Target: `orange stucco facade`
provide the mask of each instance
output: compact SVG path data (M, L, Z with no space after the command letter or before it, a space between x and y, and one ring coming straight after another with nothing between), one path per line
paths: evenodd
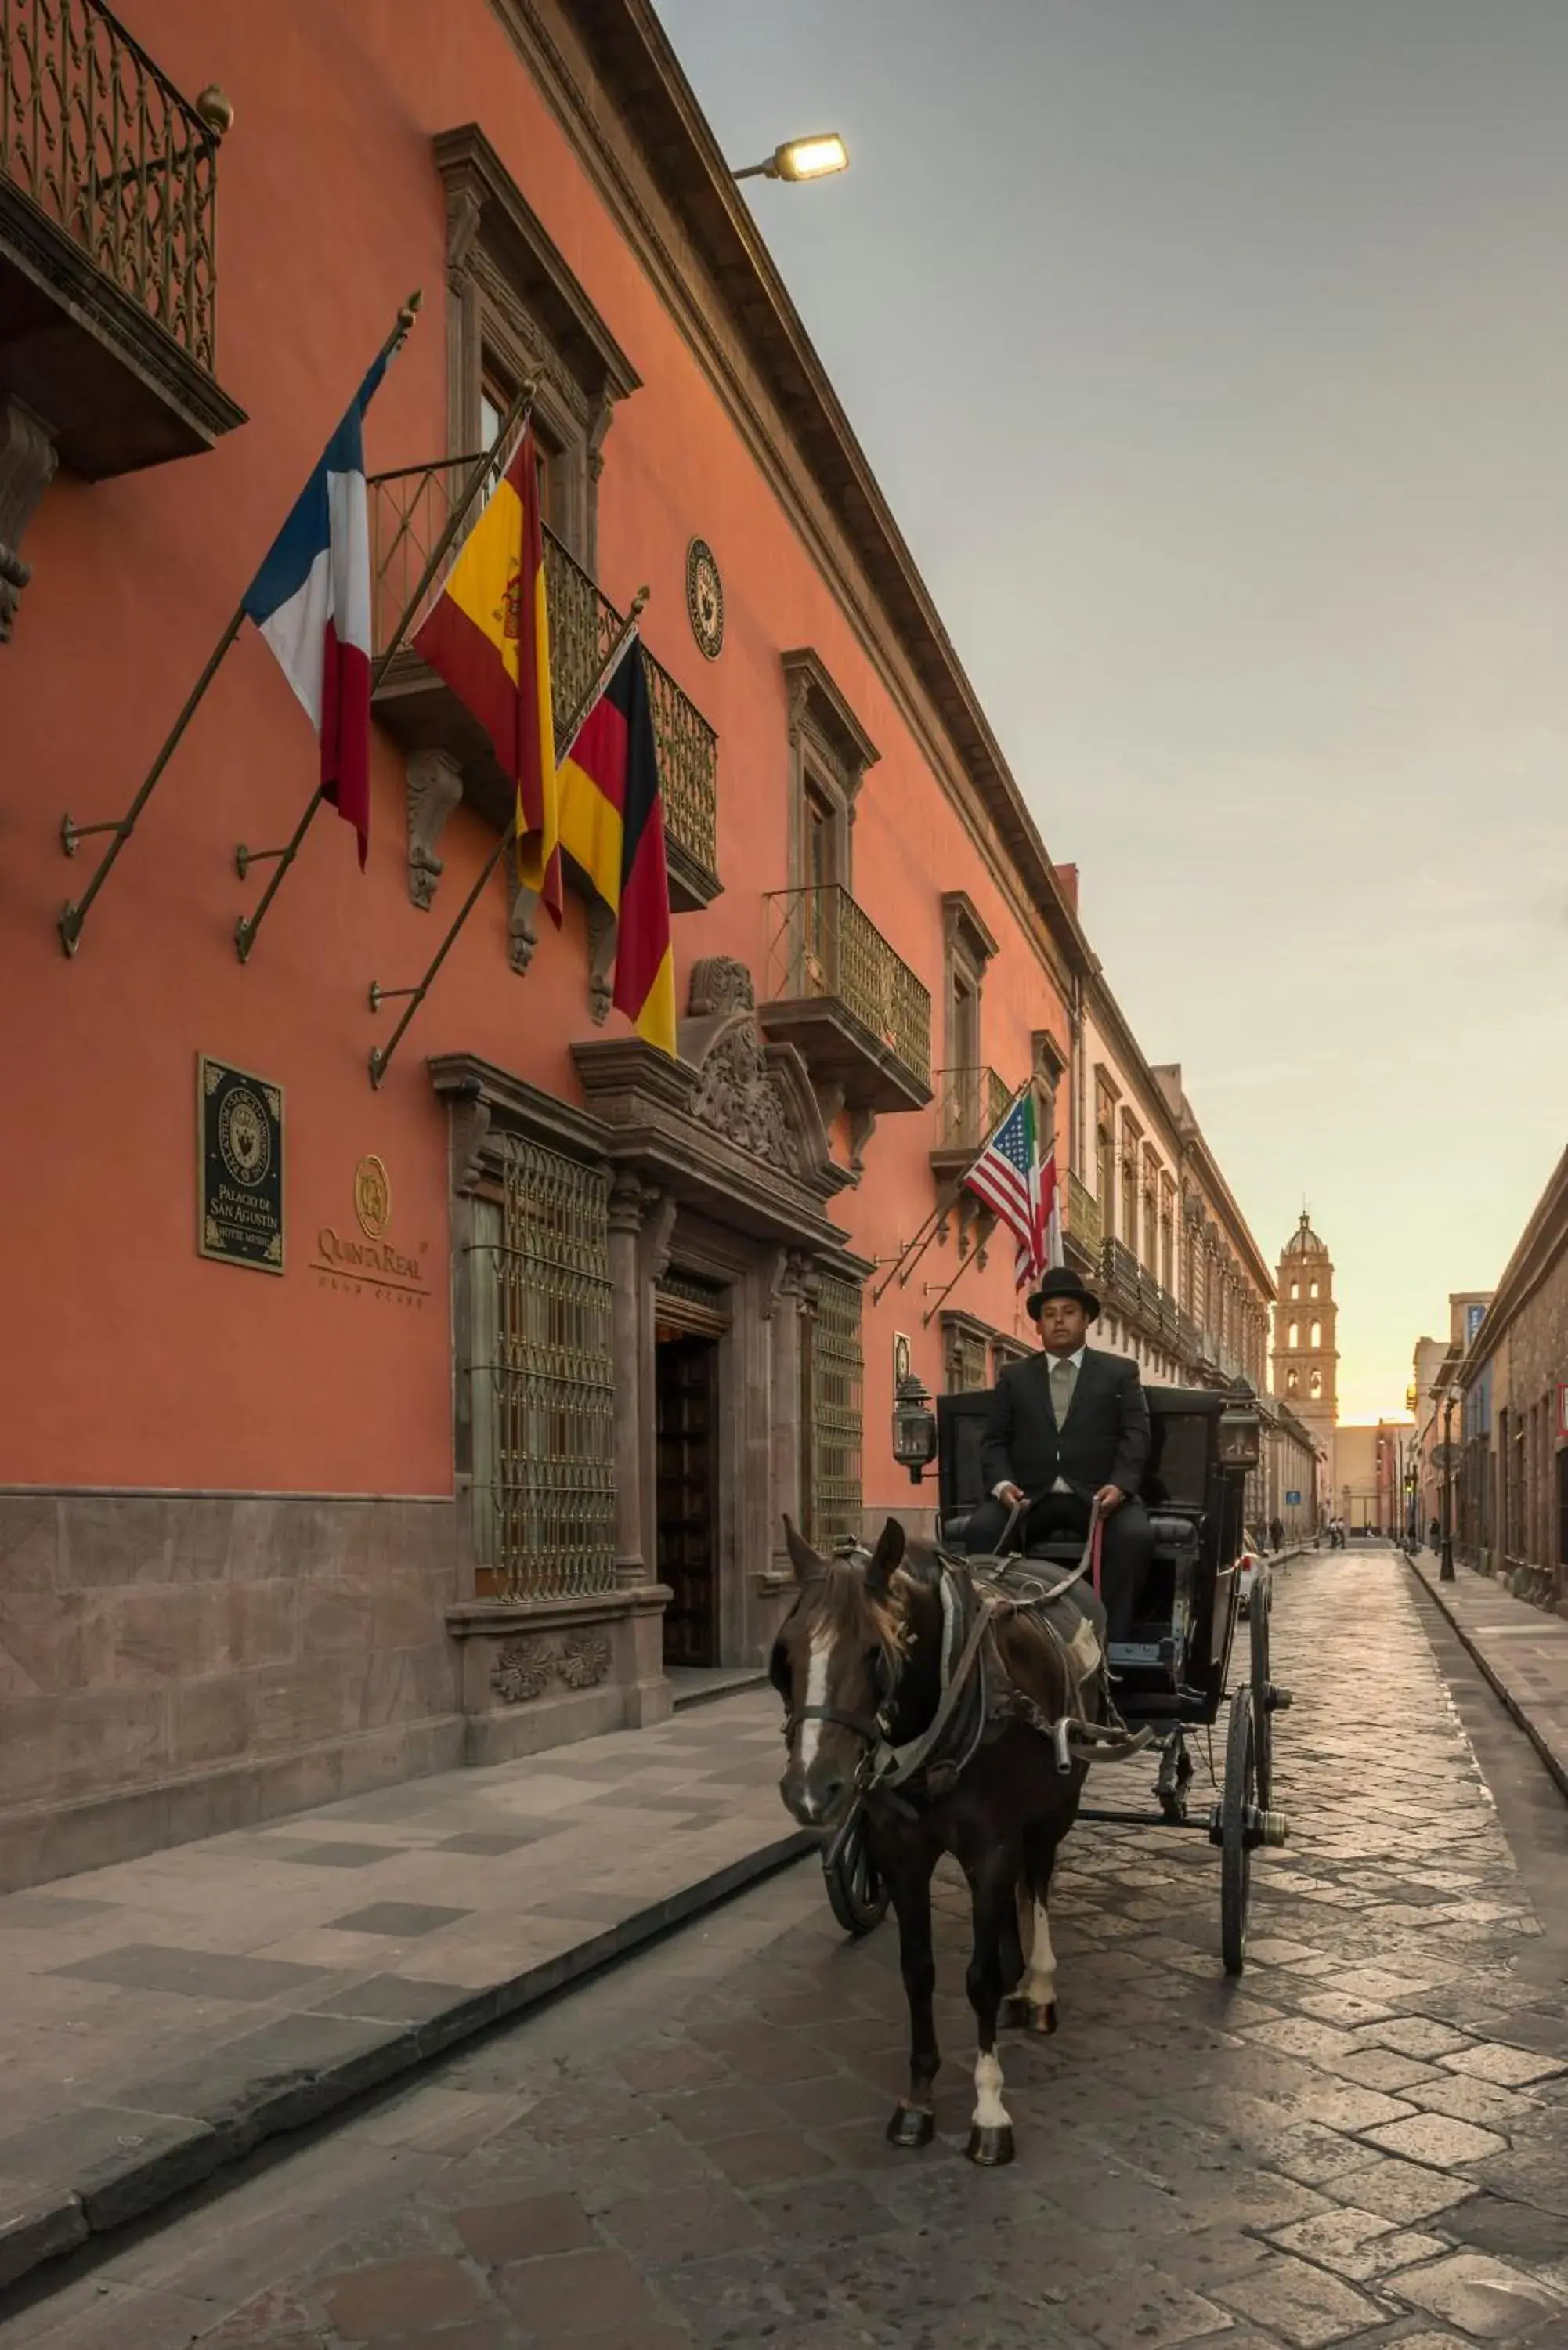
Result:
M368 983L408 983L428 960L434 923L407 902L400 754L378 729L369 866L360 879L348 830L322 813L245 968L231 933L260 887L234 876L234 845L284 840L314 784L315 742L268 652L247 628L223 667L68 962L52 920L96 861L94 842L61 859L59 814L88 823L123 809L348 393L410 286L426 288L424 315L369 415L371 470L423 461L447 448L443 204L428 140L447 124L478 119L644 379L609 433L598 504L599 579L621 608L648 582L647 640L719 733L719 899L674 924L679 977L700 953L736 955L764 983L764 892L788 884L784 648L814 646L882 755L860 795L853 845L856 899L940 997L943 888L964 887L1002 945L984 992L984 1058L1021 1080L1036 1029L1067 1036L1068 1014L861 637L489 8L472 4L420 20L395 7L220 13L162 0L130 21L182 88L216 78L237 107L220 161L220 376L251 419L201 459L93 485L60 478L28 535L34 577L0 685L10 822L2 931L10 1143L1 1172L6 1228L26 1238L8 1275L9 1393L0 1437L0 1477L13 1483L444 1494L452 1489L445 1127L422 1071L424 1055L464 1049L571 1093L570 1041L588 1034L581 906L518 980L505 969L501 885L472 919L381 1093L369 1087L364 1057L390 1024L366 1011ZM245 1276L194 1253L193 1055L202 1048L278 1081L286 1094L289 1272L281 1282ZM430 1252L430 1298L419 1310L380 1307L329 1288L306 1269L317 1227L351 1222L348 1183L367 1150L393 1170L397 1235ZM857 1252L885 1256L929 1213L932 1111L883 1122L868 1149L865 1182L835 1210ZM887 1453L891 1328L913 1324L917 1368L939 1386L938 1336L894 1300L867 1323L867 1498L907 1499ZM684 550L699 531L721 556L727 608L722 656L705 661L685 619ZM953 1299L1010 1328L1016 1319L1007 1250ZM493 837L464 810L445 835L449 906Z
M779 993L768 895L798 882L799 789L784 655L805 648L877 756L860 781L837 879L931 998L930 1071L946 1067L951 892L988 938L976 1057L1015 1087L1038 1071L1044 1107L1070 1045L1081 935L917 583L893 612L887 582L908 559L890 524L836 490L821 450L843 421L645 8L455 5L436 13L282 0L264 12L138 0L129 28L182 93L217 82L235 109L218 159L217 381L248 418L202 454L89 483L61 468L27 525L28 583L0 668L5 819L0 961L5 1042L5 1409L0 1416L0 1583L11 1776L0 1794L0 1867L14 1882L209 1824L195 1792L222 1781L232 1817L502 1747L474 1748L469 1641L452 1628L477 1586L462 1518L461 1285L472 1248L430 1060L462 1055L581 1112L576 1045L630 1034L590 1016L586 912L576 895L521 974L507 963L508 896L499 878L474 911L379 1091L366 1070L398 1007L369 1013L367 988L412 983L495 839L467 798L445 826L434 907L410 902L406 744L376 723L369 868L360 876L349 829L322 811L244 967L232 936L269 868L235 878L234 847L286 840L316 781L316 743L265 645L244 629L67 959L55 920L97 864L101 837L61 857L61 814L86 826L123 811L301 483L410 287L424 311L368 415L369 472L429 463L471 444L452 391L454 213L431 154L437 134L477 123L554 255L640 380L616 401L595 485L594 574L618 609L646 583L645 643L716 734L716 896L672 920L680 1005L699 960L727 957L751 975L759 1005ZM863 1290L860 1489L867 1511L923 1502L889 1452L896 1332L932 1391L950 1376L934 1292L961 1267L956 1222L903 1288L873 1304L874 1280L936 1206L942 1107L927 1083L867 1130L805 1055L831 1153L817 1171L817 1253ZM280 1279L197 1253L196 1057L205 1052L283 1088L287 1260ZM620 1541L615 1688L640 1692L631 1711L566 1711L533 1742L659 1711L653 1424L641 1449L648 1542ZM750 1216L757 1318L718 1377L762 1385L744 1458L765 1458L769 1417L801 1409L795 1357L763 1358L783 1243ZM390 1240L419 1274L393 1292L322 1270L320 1232L355 1233L354 1170L371 1152L390 1174ZM723 1617L724 1662L753 1662L777 1617L762 1519L730 1513L727 1558L753 1596ZM631 53L693 127L677 174L656 182L614 105ZM1003 1232L953 1290L974 1331L1024 1337ZM698 229L710 203L755 252L766 338L720 292ZM687 616L687 547L708 543L723 577L723 648L708 659ZM812 445L784 418L792 369L817 401ZM651 1408L618 1361L617 1414ZM774 1503L798 1473L775 1446Z

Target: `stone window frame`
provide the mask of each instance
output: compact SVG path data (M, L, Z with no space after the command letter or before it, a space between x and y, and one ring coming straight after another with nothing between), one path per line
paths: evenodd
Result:
M1147 1139L1143 1144L1140 1185L1141 1205L1141 1234L1138 1255L1152 1278L1158 1279L1158 1232L1159 1180L1162 1166L1157 1146Z
M947 1308L940 1315L942 1367L945 1391L950 1394L983 1390L991 1382L990 1352L995 1335L990 1326L967 1313Z
M816 652L807 646L784 651L781 657L786 696L788 758L788 862L791 889L806 888L807 797L814 794L829 808L833 833L833 880L853 895L853 832L857 799L867 774L881 756Z
M1107 1242L1115 1237L1118 1154L1116 1132L1116 1115L1122 1090L1104 1062L1095 1064L1095 1092L1096 1185L1101 1214L1102 1239Z
M447 220L448 440L452 456L473 453L481 447L481 402L487 371L504 376L514 386L531 378L537 383L534 414L539 442L555 473L553 529L572 556L597 578L597 496L604 442L617 402L639 389L642 380L481 128L472 122L437 135L431 145L445 194Z
M615 1172L607 1147L611 1137L600 1122L520 1078L494 1071L489 1083L454 1066L450 1078L434 1064L438 1093L451 1105L450 1166L454 1478L460 1510L460 1568L472 1598L489 1547L475 1482L483 1460L484 1441L475 1426L475 1400L488 1309L479 1284L485 1279L486 1218L503 1204L505 1156L512 1139L542 1146L606 1177L611 1186L611 1214Z
M983 988L987 967L1000 951L999 944L966 891L960 889L941 892L944 951L944 1055L948 1068L978 1068L984 1065L982 1018ZM960 1039L958 1009L961 988L972 1001L973 1036L968 1046Z
M1160 1251L1159 1280L1162 1287L1170 1297L1175 1298L1178 1289L1177 1238L1177 1189L1175 1178L1168 1168L1162 1167L1160 1172L1159 1227Z
M1128 1106L1123 1104L1119 1117L1119 1133L1117 1144L1118 1179L1121 1194L1121 1231L1115 1235L1127 1247L1136 1260L1139 1253L1139 1164L1145 1135L1141 1122Z

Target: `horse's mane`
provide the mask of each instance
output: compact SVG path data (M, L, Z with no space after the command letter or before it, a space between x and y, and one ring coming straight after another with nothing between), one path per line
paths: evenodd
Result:
M815 1610L818 1621L836 1641L846 1640L865 1648L879 1648L890 1671L895 1669L902 1655L903 1632L892 1601L868 1587L861 1562L836 1557L823 1562L822 1590Z

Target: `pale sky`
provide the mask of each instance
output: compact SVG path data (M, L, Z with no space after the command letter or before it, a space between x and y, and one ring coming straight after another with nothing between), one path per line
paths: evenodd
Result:
M1343 1419L1401 1410L1415 1339L1446 1330L1448 1291L1492 1285L1565 1139L1559 1076L1568 946L1563 785L1568 765L1568 15L1564 0L659 0L661 16L730 159L753 162L787 135L834 127L851 146L849 174L813 187L748 182L754 210L1056 858L1081 863L1085 923L1150 1061L1173 1060L1270 1263L1306 1200L1337 1263Z

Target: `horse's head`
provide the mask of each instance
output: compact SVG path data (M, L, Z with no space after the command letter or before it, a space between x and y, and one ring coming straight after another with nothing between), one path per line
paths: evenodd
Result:
M786 1703L789 1760L780 1785L785 1806L805 1825L833 1825L850 1805L860 1764L878 1736L877 1717L892 1693L900 1664L900 1632L890 1584L906 1551L903 1529L889 1518L873 1552L822 1559L786 1517L786 1539L800 1594L774 1646L770 1676Z

